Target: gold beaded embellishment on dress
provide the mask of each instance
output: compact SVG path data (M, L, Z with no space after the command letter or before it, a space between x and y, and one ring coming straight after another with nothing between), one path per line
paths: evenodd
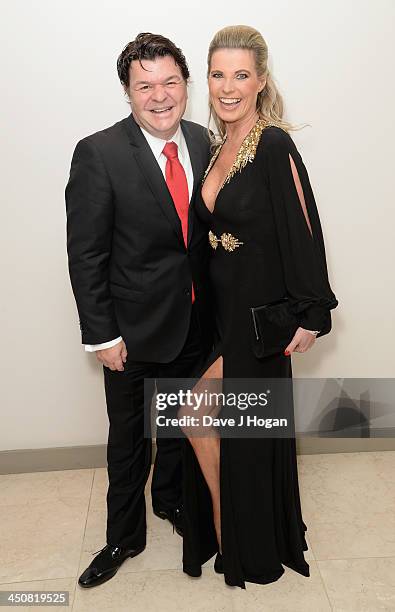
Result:
M210 244L213 249L217 249L219 243L221 243L223 247L226 251L232 252L241 245L245 244L229 233L223 233L219 239L210 229L208 236Z
M264 129L272 125L267 123L264 119L259 119L247 135L242 143L235 160L223 182L219 190L220 191L226 183L228 183L235 174L240 171L250 162L252 162L255 156L257 147L262 133ZM224 142L219 146L211 159L208 167L203 177L202 183L203 183L219 154L226 139L225 137Z
M210 230L208 235L210 244L213 249L217 249L219 240L218 239L212 231Z

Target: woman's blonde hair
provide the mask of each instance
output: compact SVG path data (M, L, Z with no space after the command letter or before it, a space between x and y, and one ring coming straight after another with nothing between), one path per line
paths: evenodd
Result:
M243 25L227 26L219 31L214 35L209 47L207 62L208 66L207 77L209 77L212 56L215 51L219 49L233 49L237 48L250 50L254 52L256 70L259 78L266 77L266 83L264 89L258 93L257 100L257 110L260 118L263 119L272 125L278 126L286 131L298 129L283 119L283 100L268 69L268 48L266 43L260 32L251 27ZM225 123L219 118L210 101L209 106L210 111L209 124L212 117L219 132L220 141L223 141L226 132ZM215 138L211 137L212 142L218 144L218 142Z

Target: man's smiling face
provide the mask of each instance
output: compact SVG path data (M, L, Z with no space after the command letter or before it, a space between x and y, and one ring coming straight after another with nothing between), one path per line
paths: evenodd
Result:
M165 140L170 138L175 134L185 110L188 96L186 83L179 67L171 55L158 57L153 60L134 60L130 63L129 74L129 86L126 90L129 96L133 115L137 123L154 136Z

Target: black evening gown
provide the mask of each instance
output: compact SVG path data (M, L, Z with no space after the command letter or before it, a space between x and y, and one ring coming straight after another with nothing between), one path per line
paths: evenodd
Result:
M212 247L209 273L214 296L219 339L204 369L222 355L224 378L265 378L292 377L291 358L281 354L262 359L256 358L252 349L250 308L288 295L293 311L302 316L302 328L313 330L330 330L330 310L338 304L329 284L322 231L316 205L306 169L293 141L287 132L277 126L268 126L260 119L243 142L238 155L217 197L213 214L206 206L200 194L196 202L196 213L206 225ZM275 581L283 574L285 565L305 576L309 576L309 568L303 553L307 548L299 494L295 438L222 438L220 445L221 534L225 583L245 589L245 581L263 584ZM184 532L183 555L183 570L193 576L200 576L202 565L218 551L214 527L210 494L191 445L186 439L183 449ZM311 232L296 189L289 156L293 159L302 185ZM206 176L216 159L219 148L211 160Z

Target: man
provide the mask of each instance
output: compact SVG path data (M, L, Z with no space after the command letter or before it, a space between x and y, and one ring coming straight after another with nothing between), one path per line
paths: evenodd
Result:
M151 465L151 440L144 437L144 378L191 377L211 346L211 320L206 283L206 265L208 254L207 232L194 213L193 202L209 159L209 140L203 127L182 119L187 103L188 66L180 49L163 36L143 33L126 46L118 59L118 75L130 101L132 114L111 127L82 139L77 145L72 160L69 183L66 188L67 238L70 277L80 319L82 342L87 350L95 352L103 367L109 427L107 452L108 476L106 545L79 578L80 587L93 587L113 577L124 560L142 552L146 544L146 515L144 491ZM158 438L152 485L152 502L155 515L171 520L180 534L182 527L181 461L180 440Z

